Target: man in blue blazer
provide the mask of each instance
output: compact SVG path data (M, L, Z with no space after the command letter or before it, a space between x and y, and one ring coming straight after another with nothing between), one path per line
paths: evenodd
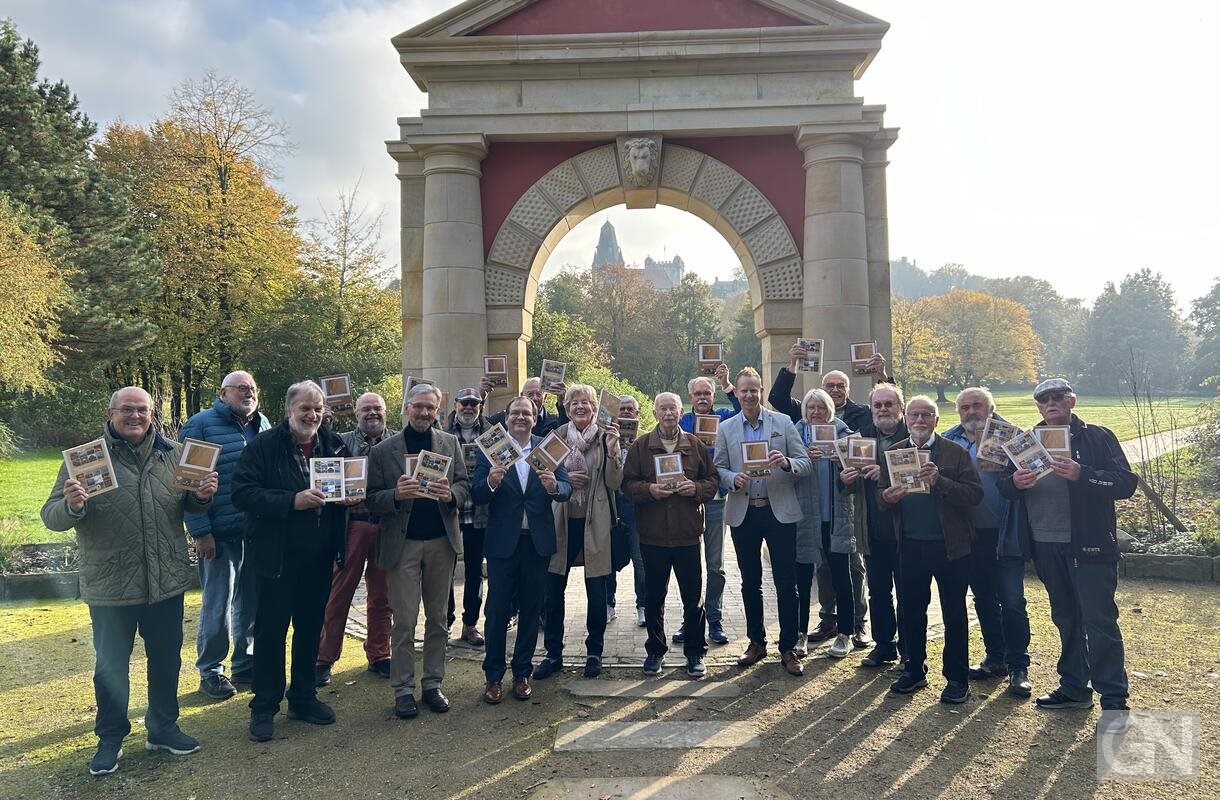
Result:
M513 696L522 701L532 697L530 681L549 558L558 550L551 503L568 501L572 488L562 464L554 471L533 469L523 458L507 468L493 467L482 452L478 453L472 489L475 504L487 504L489 515L484 544L488 574L488 595L486 603L485 657L483 667L486 677L484 700L491 705L502 701L502 679L506 669L505 663L508 622L514 611L520 611L512 662ZM510 402L506 410L506 428L526 456L542 439L531 434L537 414L532 400L521 395Z

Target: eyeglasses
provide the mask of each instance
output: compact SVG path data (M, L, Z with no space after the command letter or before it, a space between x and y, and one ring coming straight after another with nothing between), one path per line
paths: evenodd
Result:
M1043 394L1041 397L1035 398L1035 402L1042 405L1052 402L1062 402L1068 395L1068 393L1063 391L1056 391Z
M467 407L476 407L480 405L480 401L472 398L468 398L457 401L460 406Z
M937 416L936 412L924 411L914 411L908 410L906 413L909 418L916 419L933 419Z
M113 409L120 415L126 417L148 417L151 413L151 409L147 406L141 406L137 407L124 405Z
M229 385L220 387L223 389L231 389L243 395L257 395L257 387L250 385L242 385Z
M823 388L828 390L831 389L845 389L849 386L845 383L838 383L832 382L823 384Z
M877 401L872 403L872 407L875 409L888 408L894 407L899 404L894 401Z

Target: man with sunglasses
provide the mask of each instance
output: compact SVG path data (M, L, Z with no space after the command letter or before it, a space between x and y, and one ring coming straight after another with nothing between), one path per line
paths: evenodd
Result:
M475 504L472 497L467 497L459 510L459 519L463 545L463 560L464 578L461 639L471 646L480 647L486 643L477 626L482 603L484 544L488 515L487 504ZM482 413L482 398L474 388L464 388L457 394L455 408L450 414L445 430L457 437L465 457L476 439L492 425ZM449 626L456 620L456 601L454 585L451 581L449 600ZM468 475L473 475L475 461L471 452L465 463Z
M1069 455L1053 457L1053 474L1040 477L1032 470L1010 467L998 484L1002 495L1022 503L1025 511L1022 533L1032 551L1037 573L1047 589L1052 619L1060 634L1059 687L1034 702L1042 709L1079 709L1093 707L1093 692L1101 694L1102 726L1118 732L1126 727L1128 688L1123 645L1115 599L1119 553L1117 540L1115 501L1132 497L1138 482L1113 432L1101 426L1086 423L1073 413L1078 396L1064 378L1050 378L1036 385L1033 395L1043 421L1037 425L1069 426Z

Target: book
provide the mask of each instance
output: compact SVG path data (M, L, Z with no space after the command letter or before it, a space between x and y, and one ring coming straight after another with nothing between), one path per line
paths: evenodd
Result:
M476 444L493 467L507 468L523 457L521 448L518 444L507 432L502 424L498 423L476 438Z
M106 442L104 438L99 438L87 443L62 451L69 477L80 483L89 497L99 495L117 488L117 479Z
M451 457L423 449L419 454L412 477L420 482L420 490L429 495L433 495L436 489L430 486L440 480L447 478L450 465L452 461Z
M611 393L605 389L601 389L599 406L597 412L596 422L598 426L604 429L615 422L619 416L621 409L621 402L618 396Z
M977 450L976 466L979 470L995 472L1006 469L1010 460L1008 454L1004 449L1003 445L1021 433L1021 429L1011 423L991 417L987 421L981 434Z
M928 483L918 477L919 470L930 460L929 451L910 447L884 451L892 486L905 486L910 493L929 493L930 487Z
M720 422L720 418L716 415L702 415L696 414L694 422L694 435L709 447L713 447L715 444Z
M823 458L830 458L836 455L835 443L836 439L836 427L832 424L811 424L809 428L810 441L809 447L818 451Z
M566 375L567 363L544 359L540 372L540 381L542 390L562 398L563 391Z
M714 375L718 367L723 361L723 343L699 343L697 347L697 360L700 373L704 375Z
M1053 473L1052 465L1053 461L1052 456L1031 432L1025 431L1003 444L1003 448L1017 469L1026 469L1034 471L1036 475L1035 481Z
M345 374L324 377L319 380L324 396L324 402L336 413L354 410L354 398L352 394L350 376Z
M836 455L843 469L851 467L848 461L849 453L849 441L853 438L857 438L861 435L857 433L852 433L844 438L835 440L835 447Z
M478 444L474 443L462 443L460 445L462 454L463 462L469 476L472 476L477 462Z
M549 471L554 472L567 456L570 451L564 440L558 437L553 430L537 445L533 447L526 460L536 471Z
M219 445L188 437L184 439L182 453L171 477L171 487L183 491L194 491L198 489L201 482L215 469L222 447Z
M345 498L345 484L343 464L344 459L339 457L323 457L309 459L309 479L310 487L319 491L324 495L324 502L342 502Z
M751 479L768 479L771 475L768 456L768 441L747 441L741 443L742 472Z
M1070 445L1070 426L1035 426L1031 430L1042 446L1053 456L1070 457L1071 450Z
M618 417L617 422L619 429L620 447L625 448L630 447L638 437L639 420L635 418Z
M824 339L798 339L797 344L806 351L805 357L798 362L798 371L822 373L822 361L824 345Z
M877 352L877 344L874 340L869 342L859 342L850 344L850 357L852 371L854 375L862 376L871 374L867 364Z
M418 463L418 454L404 454L404 475L410 476L414 476L415 470ZM427 497L427 495L417 490L409 490L406 494L404 499L420 498Z
M664 490L672 492L676 491L680 482L684 476L681 454L678 452L654 455L654 464L656 475L656 481Z
M503 387L508 386L508 375L507 356L499 355L485 355L483 358L485 375L489 380L493 387Z
M344 493L346 498L366 498L367 492L368 457L351 457L343 459Z
M871 438L867 438L857 435L848 439L848 452L845 460L847 466L860 469L877 463L877 441Z

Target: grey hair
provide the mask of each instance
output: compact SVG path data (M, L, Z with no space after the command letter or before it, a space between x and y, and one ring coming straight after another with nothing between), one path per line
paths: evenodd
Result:
M927 395L920 394L912 398L906 402L906 407L909 408L913 404L917 402L922 402L930 405L939 418L939 408L934 399Z
M425 384L421 383L412 387L408 394L406 404L409 405L411 400L418 396L426 393L433 394L438 404L441 402L441 392L437 387L431 384Z
M639 404L634 395L626 394L619 397L620 403L631 403L635 405L638 410Z
M325 402L325 395L319 384L312 380L305 380L290 385L286 391L285 395L284 404L285 412L290 412L300 396L315 396L321 401Z
M670 392L661 392L655 396L653 403L654 410L663 399L670 398L675 402L680 410L682 409L682 402L680 397L676 393Z
M812 388L804 396L801 405L801 411L803 416L810 400L815 398L822 402L829 414L828 421L832 423L835 419L835 405L827 392L820 388Z
M984 387L969 387L960 391L955 398L955 406L959 404L964 396L971 395L977 395L985 398L989 406L988 413L994 413L996 407L993 395L989 389Z
M563 404L565 408L572 403L577 396L582 394L588 397L591 403L597 405L599 401L599 396L597 390L590 385L584 384L575 384L568 387L563 398Z
M697 384L701 381L707 382L710 389L715 393L716 387L712 380L706 376L698 376L689 380L687 386L688 396L692 394Z
M847 389L850 389L850 377L845 372L838 370L833 370L824 374L822 380L823 386L827 380L836 375L842 377L844 383Z
M905 401L901 387L896 384L882 382L874 385L870 392L868 397L871 405L872 398L875 393L880 390L885 390L892 391L896 396L899 405L905 407Z

